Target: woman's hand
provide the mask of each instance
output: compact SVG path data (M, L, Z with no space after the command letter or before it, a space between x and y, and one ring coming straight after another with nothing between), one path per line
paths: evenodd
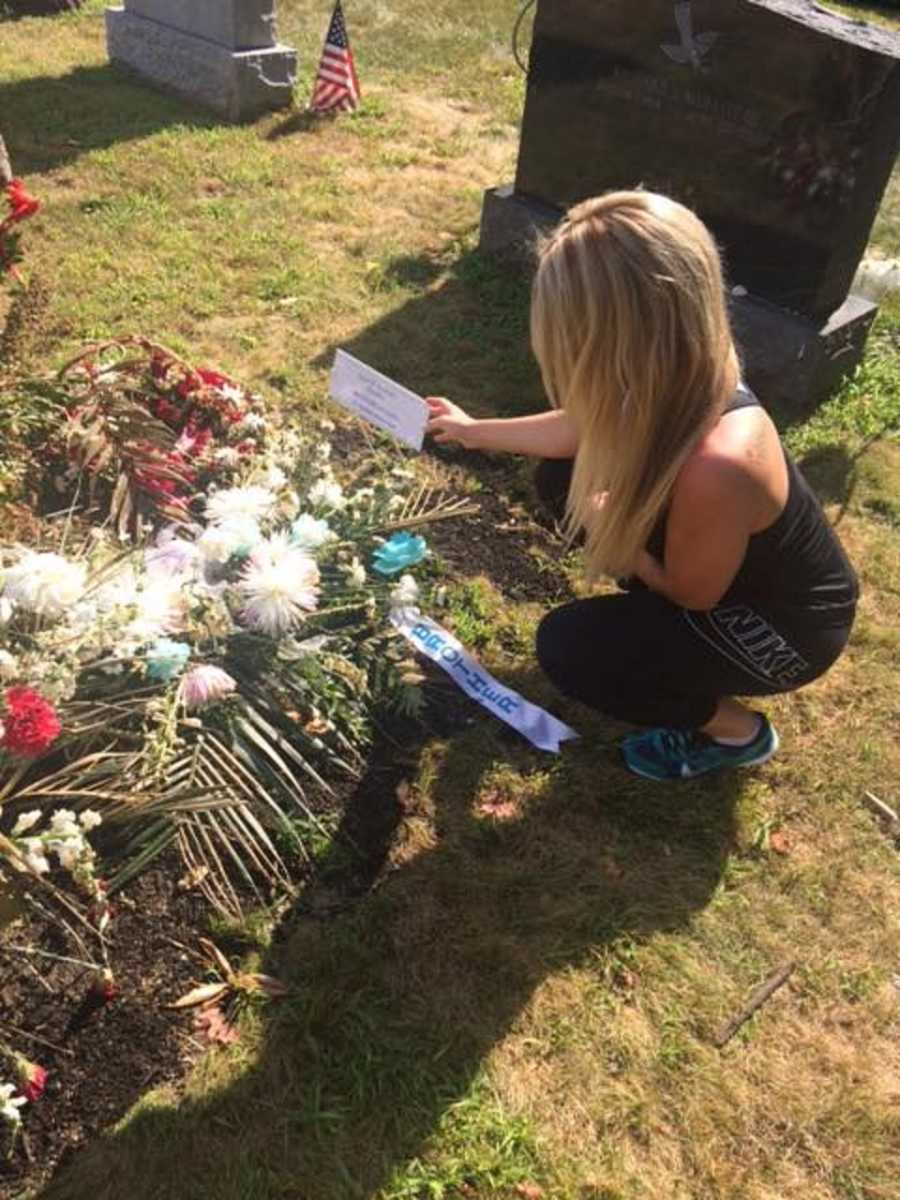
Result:
M455 443L467 449L475 449L477 444L475 433L478 422L457 405L442 397L427 397L426 402L429 409L430 417L425 431L433 437L438 444Z

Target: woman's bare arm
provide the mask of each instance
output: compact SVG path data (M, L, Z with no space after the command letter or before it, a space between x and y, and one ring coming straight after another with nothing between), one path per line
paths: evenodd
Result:
M729 588L745 556L749 537L759 506L758 484L734 461L706 457L695 461L683 472L676 485L668 517L664 564L660 563L644 550L636 564L635 573L650 589L660 593L679 606L694 610L709 610L716 605Z
M577 435L573 424L565 412L558 410L523 417L502 419L498 418L478 419L471 417L456 405L446 399L431 397L427 399L431 415L427 429L437 443L457 443L467 449L504 452L547 458L574 458L577 448Z

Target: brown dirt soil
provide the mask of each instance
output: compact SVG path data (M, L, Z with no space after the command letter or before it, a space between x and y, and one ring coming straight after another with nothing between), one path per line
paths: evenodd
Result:
M119 996L89 1013L85 1004L94 974L78 966L1 951L0 1028L9 1042L50 1072L44 1095L26 1109L22 1130L10 1158L0 1157L0 1196L16 1195L16 1188L43 1179L78 1147L120 1117L147 1088L177 1079L196 1048L185 1034L189 1023L163 1006L190 988L203 967L174 941L193 948L208 914L198 894L177 892L178 864L174 862L148 872L116 900L114 918L110 928L110 954ZM9 927L6 943L75 957L70 941L53 927L29 920Z
M189 953L208 929L209 909L198 893L178 890L183 867L174 855L151 869L115 899L117 911L110 929L110 957L121 994L71 1029L91 981L91 973L78 967L2 952L2 940L71 956L72 947L51 924L20 923L0 935L0 1035L51 1072L45 1095L25 1110L24 1129L9 1160L0 1155L0 1199L44 1182L84 1145L123 1116L147 1089L178 1081L205 1048L192 1033L190 1017L164 1007L207 977L203 963ZM444 736L477 720L477 711L437 670L426 667L428 706L423 729L382 730L364 778L351 789L337 781L337 797L321 803L343 817L339 839L354 851L333 871L326 856L314 879L307 882L297 911L326 918L377 884L392 867L388 854L402 804L402 785L425 735L432 731ZM438 469L448 474L455 485L474 472L481 487L472 497L477 514L432 525L423 532L452 577L485 575L510 599L555 603L569 596L562 573L548 573L546 563L560 560L562 544L548 525L530 516L527 492L516 468L490 459L467 459L464 472L453 454L443 455ZM339 459L352 462L365 450L365 439L355 431L343 428L333 437ZM290 924L289 917L275 937L283 936Z

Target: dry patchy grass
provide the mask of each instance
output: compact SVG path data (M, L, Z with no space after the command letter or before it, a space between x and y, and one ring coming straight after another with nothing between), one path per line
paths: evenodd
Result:
M900 1087L896 852L859 800L867 787L898 803L897 683L900 552L891 506L900 504L892 453L869 445L895 437L900 417L897 312L887 314L863 372L837 401L789 432L794 450L819 464L817 481L861 570L865 593L851 650L819 685L771 703L786 751L758 774L657 790L624 776L614 756L615 728L572 705L563 711L585 734L559 761L537 756L483 719L454 737L403 749L411 783L375 891L326 921L310 902L271 961L296 992L277 1012L247 1014L242 1046L203 1058L181 1092L155 1093L45 1191L46 1200L201 1200L412 1200L427 1196L512 1200L530 1183L555 1200L881 1200L897 1196ZM30 269L53 286L44 325L29 353L59 358L88 337L140 328L274 391L298 410L321 401L330 348L339 340L420 390L444 390L483 411L520 411L541 403L537 375L528 357L523 282L473 254L481 188L510 177L523 84L503 47L515 5L497 0L393 4L362 0L349 13L367 100L357 117L313 126L277 115L245 128L222 128L198 111L122 80L106 67L98 2L74 18L2 27L0 102L14 159L47 202L28 234ZM556 700L528 661L537 608L504 600L488 580L463 580L451 591L452 615L489 663L541 703ZM715 1032L771 967L797 958L793 979L722 1052L712 1046ZM283 4L283 33L314 63L325 15L311 0ZM892 198L876 235L888 253L898 234ZM328 902L331 857L319 888Z

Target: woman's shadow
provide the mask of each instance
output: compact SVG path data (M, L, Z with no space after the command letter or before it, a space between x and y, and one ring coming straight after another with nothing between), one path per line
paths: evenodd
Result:
M711 900L735 837L735 805L741 785L734 777L662 787L630 779L612 758L610 726L578 710L575 716L585 736L556 759L534 752L509 731L477 713L461 732L383 754L346 812L345 826L357 841L364 829L372 852L367 873L339 847L301 904L267 966L292 984L293 996L267 1011L259 1053L241 1076L216 1089L214 1065L206 1071L202 1094L187 1093L176 1107L143 1107L125 1127L95 1144L57 1175L42 1194L44 1200L120 1198L248 1200L252 1197L328 1200L374 1198L419 1157L447 1112L471 1091L492 1049L506 1037L541 984L554 972L593 962L612 990L623 980L629 946L660 931L681 929ZM551 698L535 673L505 680L542 703ZM396 786L403 778L418 778L425 782L424 795ZM367 890L348 898L347 880Z

